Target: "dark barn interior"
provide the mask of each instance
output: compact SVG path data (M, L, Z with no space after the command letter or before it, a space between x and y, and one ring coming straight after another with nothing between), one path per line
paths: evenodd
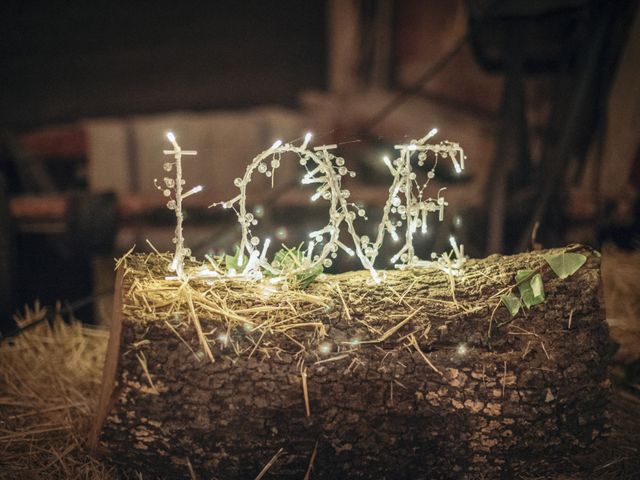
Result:
M0 478L640 478L640 17L637 0L419 0L233 1L193 2L5 2L0 7ZM221 205L238 195L239 183L253 157L280 148L274 141L282 140L286 152L273 154L268 178L256 175L247 189L247 211L258 221L251 235L271 239L270 257L283 246L313 261L309 234L327 223L327 203L314 183L299 182L303 171L290 146L308 145L305 132L313 132L309 149L328 144L336 170L347 161L341 187L347 190L355 233L346 233L343 219L337 248L309 279L313 283L320 271L322 280L308 288L297 269L290 298L296 315L312 324L332 326L323 344L324 326L307 337L286 340L320 350L315 363L327 368L364 346L346 350L331 332L341 332L341 321L358 321L379 341L356 336L358 344L384 342L398 334L398 363L404 354L429 363L426 375L466 375L464 360L444 372L437 351L464 347L487 356L477 357L485 387L485 362L518 348L505 339L521 335L525 348L513 357L521 364L539 339L538 356L555 364L534 367L573 371L573 362L583 362L591 372L564 378L567 400L551 414L562 426L535 439L503 440L461 453L438 437L438 457L451 456L455 465L434 459L393 405L413 383L391 378L391 406L361 417L381 424L376 440L383 451L326 425L321 394L329 397L350 393L313 388L314 373L296 355L309 419L310 403L318 409L315 427L312 420L287 424L288 440L255 440L256 461L241 469L243 451L220 461L215 450L198 453L207 436L190 444L195 451L184 459L170 450L164 476L147 465L165 465L145 452L137 460L113 447L126 437L110 421L128 417L112 404L100 419L107 373L102 376L109 332L114 343L114 324L122 321L122 341L141 346L162 322L143 332L132 322L139 280L117 280L114 257L120 270L144 268L137 262L177 251L172 241L179 207L167 207L169 192L153 184L170 170L163 150L197 150L197 156L184 156L185 188L203 186L182 208L186 244L185 268L208 263L242 271L244 242L235 204ZM437 127L433 142L455 141L464 149L464 169L443 154L438 169L419 171L408 159L414 183L430 182L433 222L421 231L406 224L412 243L395 270L397 245L389 239L375 253L375 270L389 270L389 286L408 310L385 307L391 316L426 312L428 291L451 285L451 294L420 322L424 339L402 321L391 328L369 322L379 313L361 312L355 300L387 301L374 287L356 285L349 272L368 268L361 252L380 230L395 237L395 227L380 227L401 162L387 168L382 157L395 158L403 145L419 146L426 133ZM172 316L185 315L185 322L163 321L180 340L169 352L186 346L194 356L208 357L208 343L228 347L236 320L253 308L231 294L223 297L226 333L215 322L203 333L196 313L198 306L177 307ZM547 300L528 304L522 289L538 271L532 265L544 255L578 255L586 260L564 277L549 260L542 269ZM288 349L267 338L278 329L271 324L250 341L247 364L237 369L269 392L265 378L253 376L255 351L266 365ZM113 376L140 370L157 395L152 360L172 362L170 354L141 350L133 356L123 342ZM536 444L561 445L575 408L577 423L590 424L584 451L534 455ZM515 284L471 286L453 278L451 262L471 258L467 272L479 271L472 283L497 274L515 276ZM424 470L415 457L397 457L398 471L358 458L413 449L426 457ZM302 307L303 292L334 299L344 313L333 319L332 307L314 315ZM494 361L498 398L508 400L508 356ZM561 341L553 336L550 320L561 314L568 331L576 314L575 338ZM562 397L551 372L535 414ZM410 291L424 282L412 268L436 268L446 281L427 278L412 307ZM459 316L482 323L481 334L452 328ZM148 280L164 276L159 260L148 260ZM594 401L583 406L576 396L599 397L607 389L607 408ZM242 380L231 380L231 399L246 394ZM299 467L296 447L303 444L312 458ZM501 340L491 338L494 323L509 330ZM436 196L446 195L446 210L440 222ZM521 387L519 367L514 367L514 392ZM113 450L98 452L87 438ZM322 290L336 278L336 294ZM531 412L532 431L541 426ZM473 422L457 429L481 429Z

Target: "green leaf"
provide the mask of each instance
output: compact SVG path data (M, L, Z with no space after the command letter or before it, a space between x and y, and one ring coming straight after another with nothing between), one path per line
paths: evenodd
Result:
M535 297L539 297L541 296L544 298L543 282L540 274L536 274L530 281L532 292Z
M513 293L509 293L508 295L503 295L500 297L502 302L508 310L512 316L515 316L519 311L522 305L521 299Z
M587 257L578 253L564 252L557 254L552 254L544 255L544 258L554 272L559 278L564 279L575 273L586 261Z
M323 271L323 265L319 264L315 266L296 275L296 283L298 288L302 289L306 289Z
M523 304L528 308L543 303L545 298L544 294L543 283L541 275L532 270L519 270L516 274L516 280Z
M240 255L240 251L239 247L235 247L235 254L231 255L225 254L224 261L227 272L232 269L237 272L241 272L243 268L238 263Z
M281 275L289 276L289 273L299 269L305 265L306 261L306 257L305 253L300 247L296 248L289 248L283 245L283 248L277 251L271 264ZM319 264L302 270L290 276L289 281L290 285L295 288L304 289L308 287L323 271L323 266Z
M526 269L522 270L518 270L515 277L518 287L522 283L528 282L533 276L535 272L534 270Z

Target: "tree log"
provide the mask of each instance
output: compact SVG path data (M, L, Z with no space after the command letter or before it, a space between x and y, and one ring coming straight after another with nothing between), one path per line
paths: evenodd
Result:
M143 471L146 475L227 479L245 478L308 478L345 479L510 478L571 470L608 432L607 331L601 297L599 254L577 245L572 249L587 256L587 263L564 281L555 276L538 252L468 261L464 274L453 278L438 270L415 269L388 271L384 283L372 286L366 271L324 276L302 292L238 281L190 281L188 285L165 279L168 256L129 255L119 269L114 323L106 362L100 411L91 440L94 447L116 463ZM499 294L515 284L515 272L528 267L541 271L547 300L513 317L500 303Z

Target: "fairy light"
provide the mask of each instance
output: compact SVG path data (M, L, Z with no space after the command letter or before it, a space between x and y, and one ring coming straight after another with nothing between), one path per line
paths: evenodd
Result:
M405 243L405 247L404 245L401 250L398 251L395 255L391 257L390 261L392 264L399 260L401 257L409 247Z
M305 135L304 140L300 148L304 151L307 147L313 136L311 132L307 132Z
M462 343L460 343L457 347L457 349L456 350L458 355L464 355L466 354L468 350L466 344Z
M306 252L306 258L307 262L311 262L313 251L313 250L315 246L315 242L312 240L308 242L308 244Z
M319 350L321 354L326 355L332 352L332 344L329 342L324 342L319 345Z
M220 275L219 273L215 271L208 268L204 268L197 272L196 276L202 278L210 278L219 277Z
M396 176L397 174L396 170L394 169L388 156L384 156L383 159L383 161L390 171L391 171L392 175Z
M242 275L245 276L249 274L254 270L260 256L260 252L257 250L253 250L250 255L246 265L242 271Z
M326 177L315 178L311 178L307 176L306 176L302 179L301 183L307 185L305 184L319 183L323 183L327 181Z
M417 141L417 143L422 144L426 143L427 141L433 137L438 133L438 129L436 128L432 128L426 135Z
M420 261L416 263L417 266L421 266L437 268L452 276L459 276L463 271L467 258L464 252L464 245L458 244L454 236L452 235L448 238L452 249L450 252L445 252L439 255L432 253L432 261Z
M449 240L451 246L457 258L459 258L461 253L456 240L454 236L452 235L450 235Z
M197 185L199 186L194 187L187 192L183 194L182 199L187 198L187 197L200 192L202 191L204 187L201 185Z
M170 172L175 168L175 178L167 177L163 178L164 185L160 185L156 178L154 181L155 186L162 192L164 196L169 198L166 207L175 212L176 220L175 234L173 238L173 243L175 243L175 250L173 258L169 266L169 270L175 272L177 277L183 281L186 277L184 271L184 258L191 256L191 249L184 247L183 226L184 217L182 209L182 201L189 196L202 191L203 186L196 186L183 194L183 187L185 182L182 175L182 156L195 156L198 151L188 150L183 150L178 143L173 132L167 132L166 137L168 141L172 144L173 150L163 150L163 154L173 156L174 162L165 162L163 167L166 172Z
M271 240L270 238L266 238L264 243L263 246L262 251L260 256L260 260L263 261L266 259L266 254L271 242Z
M323 192L319 191L318 190L315 194L310 197L310 200L313 202L317 201L322 195Z
M341 242L340 241L336 241L336 244L350 256L354 256L355 254L354 250L353 250L345 245Z

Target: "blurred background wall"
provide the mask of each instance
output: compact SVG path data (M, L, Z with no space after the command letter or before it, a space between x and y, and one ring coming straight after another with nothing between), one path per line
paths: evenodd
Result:
M371 222L358 227L372 230L388 193L389 177L380 159L397 143L421 137L434 126L441 132L434 140L457 140L467 152L467 171L460 178L444 167L437 176L437 188L446 187L450 205L443 223L418 242L420 251L444 250L449 233L455 233L472 256L583 242L599 248L606 240L627 248L637 248L640 174L640 77L640 22L635 1L558 0L554 1L485 0L449 1L390 0L158 2L3 2L0 8L4 24L0 37L0 276L1 329L11 329L11 314L24 302L68 300L82 319L108 322L113 260L135 244L137 250L171 249L173 219L152 179L161 177L166 130L173 130L184 148L199 150L196 158L185 160L185 178L206 188L187 202L186 239L196 254L230 252L240 236L233 216L207 205L235 196L233 182L251 159L278 139L292 142L312 130L315 144L334 143L358 175L347 186L367 211ZM275 189L256 185L250 201L262 229L288 245L297 245L317 222L322 224L327 209L312 206L297 181L301 173L292 161L279 170ZM333 271L359 267L344 258Z

